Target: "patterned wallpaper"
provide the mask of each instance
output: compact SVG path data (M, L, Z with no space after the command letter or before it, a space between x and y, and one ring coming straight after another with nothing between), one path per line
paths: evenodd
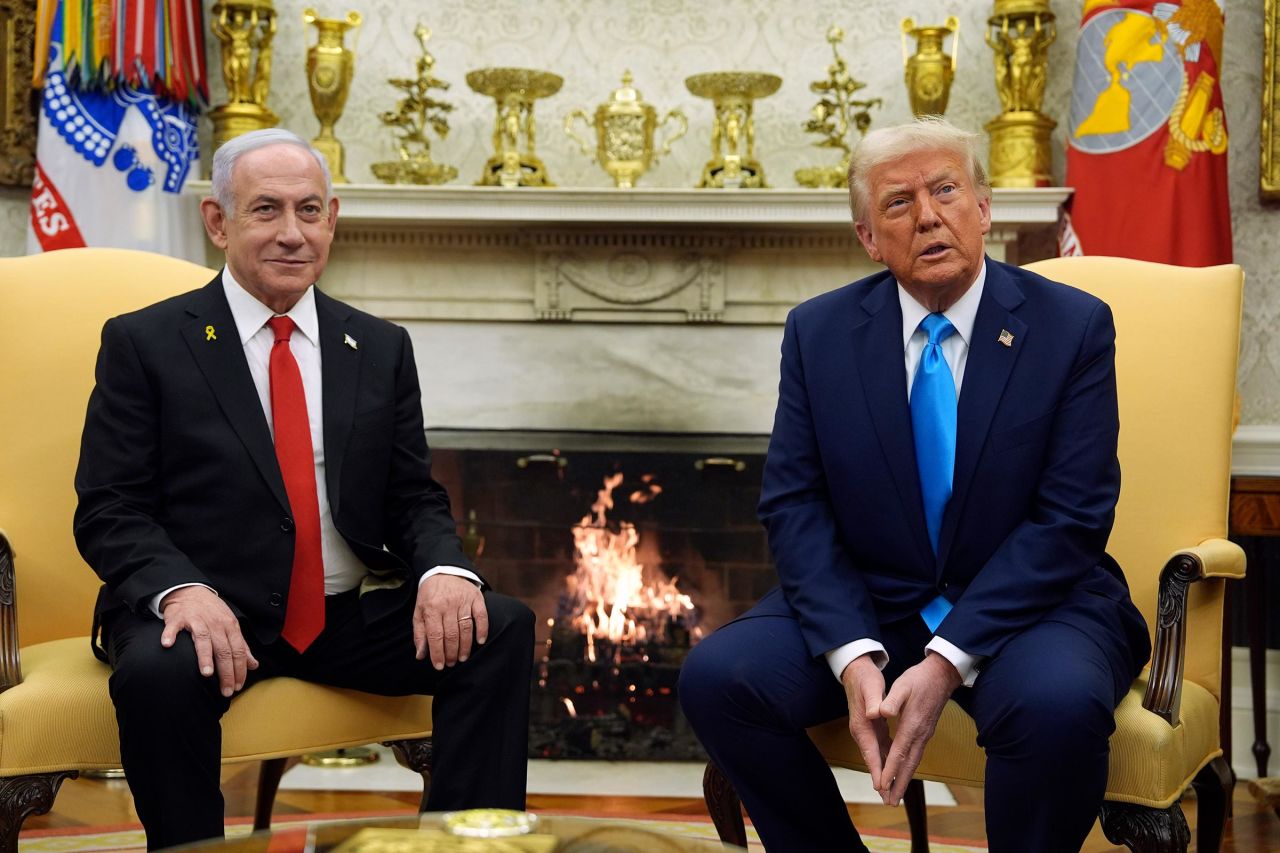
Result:
M630 69L643 96L662 112L678 106L689 116L690 132L658 167L642 179L641 186L692 186L709 154L710 103L690 95L682 82L691 74L722 69L776 72L785 81L778 93L757 103L757 151L772 186L793 187L795 168L835 162L833 151L814 147L801 126L817 97L807 90L810 82L824 77L831 57L823 35L833 22L847 31L842 50L853 76L869 84L859 95L885 99L872 126L907 120L910 116L903 82L899 22L908 13L919 23L939 23L951 13L961 18L959 67L947 114L956 123L976 130L999 112L990 51L983 40L989 2L866 0L853 4L839 0L720 0L714 4L692 0L437 0L431 4L380 0L276 0L278 29L270 103L285 126L309 138L318 131L305 83L305 46L315 41L314 29L302 24L302 9L310 5L334 18L356 8L365 22L347 42L358 52L351 96L335 132L347 147L347 176L355 182L372 182L370 163L392 157L391 135L378 123L377 114L394 107L398 93L385 79L412 76L419 46L412 29L420 21L434 30L428 47L437 59L436 74L453 85L443 96L455 105L448 139L434 143L435 158L459 168L458 184L474 182L490 152L494 104L465 85L467 70L505 64L553 71L566 78L562 91L537 105L539 151L553 181L562 186L609 186L610 180L560 131L564 116L577 107L592 110L618 85L623 69ZM1245 424L1280 424L1280 270L1280 208L1263 208L1258 201L1258 140L1263 32L1262 5L1258 0L1228 0L1223 84L1227 101L1236 257L1248 274L1240 376ZM1060 35L1051 49L1045 111L1060 122L1054 138L1054 175L1063 178L1063 144L1080 1L1053 0ZM0 255L24 252L25 201L22 193L0 193ZM210 68L215 73L214 104L224 99L215 42L211 37Z

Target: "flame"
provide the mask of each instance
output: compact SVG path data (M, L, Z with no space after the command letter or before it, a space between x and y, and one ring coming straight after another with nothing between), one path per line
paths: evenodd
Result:
M573 528L576 570L568 580L573 624L587 636L587 659L596 661L596 639L606 638L616 644L632 644L663 636L668 621L695 609L691 598L678 590L676 578L668 578L657 570L650 570L651 582L645 583L645 567L635 557L640 534L630 522L621 522L616 531L608 527L608 511L614 508L613 490L624 480L620 471L606 478L589 513ZM647 475L642 480L646 488L631 495L631 502L641 503L651 500L661 493L661 488Z
M576 708L572 700L566 697L562 697L561 700L571 718L577 718L577 713Z

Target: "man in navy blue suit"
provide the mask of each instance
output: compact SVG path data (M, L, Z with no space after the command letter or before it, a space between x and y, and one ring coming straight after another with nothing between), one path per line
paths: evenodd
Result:
M783 337L779 397L759 505L781 583L751 610L704 640L687 659L679 686L682 706L710 755L734 784L769 851L864 850L827 766L804 729L844 715L885 804L899 804L948 697L973 716L986 757L986 819L992 852L1078 851L1104 798L1113 712L1150 653L1147 631L1117 563L1105 552L1120 486L1113 324L1109 306L1088 294L984 257L984 235L990 230L990 190L969 135L936 118L869 133L852 158L849 175L854 224L863 247L888 270L810 300L790 312Z

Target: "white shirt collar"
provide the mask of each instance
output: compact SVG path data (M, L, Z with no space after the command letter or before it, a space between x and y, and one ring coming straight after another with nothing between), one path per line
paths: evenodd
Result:
M228 266L223 266L222 277L224 291L243 346L276 314L235 280ZM285 316L292 318L298 329L311 344L318 345L318 318L314 294L314 285L311 285Z
M956 329L956 333L966 345L970 344L987 272L985 258L974 282L962 297L943 313ZM930 312L910 295L898 282L897 287L903 321L903 345L905 350L908 342L917 329L920 323Z

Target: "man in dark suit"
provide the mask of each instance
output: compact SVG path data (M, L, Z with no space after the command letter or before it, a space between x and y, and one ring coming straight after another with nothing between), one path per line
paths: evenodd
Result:
M219 721L235 693L264 678L283 675L386 695L434 694L434 773L427 806L433 810L488 806L523 809L533 631L530 609L487 588L463 554L445 491L431 478L416 366L406 330L328 298L315 287L325 267L339 209L320 154L288 131L270 130L239 136L215 152L211 196L201 203L207 235L226 255L226 266L208 286L106 323L77 474L76 539L81 552L104 582L95 612L95 650L114 667L110 685L119 723L123 764L151 849L222 835Z
M760 506L781 586L693 649L681 676L681 703L712 758L737 788L768 850L864 850L826 765L804 729L848 713L850 729L886 805L899 803L949 697L973 716L986 757L986 818L992 853L1078 851L1104 797L1113 711L1150 653L1147 632L1117 564L1105 551L1120 485L1113 323L1108 306L1087 294L984 257L984 236L990 229L990 193L969 134L932 118L870 133L851 159L850 192L856 231L869 256L888 270L816 298L792 310L784 331L778 408L765 467ZM899 722L890 740L887 719Z

